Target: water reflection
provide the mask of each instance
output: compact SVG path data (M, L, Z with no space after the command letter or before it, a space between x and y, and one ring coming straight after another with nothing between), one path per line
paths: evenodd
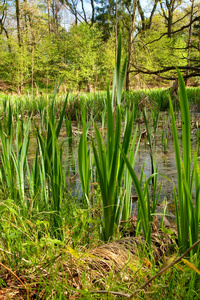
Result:
M155 166L157 167L158 177L158 186L162 183L162 189L160 194L159 203L162 203L165 199L170 204L173 200L173 183L177 188L177 177L175 156L170 123L166 114L160 120L155 137L152 136L153 144L153 151ZM68 146L66 133L66 129L63 127L58 141L61 143L65 142L63 146L63 164L66 168L66 181L69 189L75 198L81 198L82 194L80 180L78 173L78 143L81 131L77 128L75 123L73 123L74 139L74 144L72 149L70 150ZM134 169L139 178L144 167L144 176L148 179L151 174L151 161L149 145L146 136L141 141ZM192 148L196 149L196 137L199 129L193 128L191 134ZM35 156L36 142L33 137L30 144L29 152L30 158ZM163 129L163 125L167 139L167 145L166 152L164 154L162 137ZM195 128L197 120L197 116L191 118ZM180 137L180 143L181 141L181 128L179 124L178 133ZM140 130L144 130L144 124L140 124ZM173 213L174 208L169 206L169 210ZM88 147L92 147L89 139L88 141ZM164 174L169 180L168 180L159 174ZM90 134L93 135L93 129L91 128ZM133 196L135 192L133 187ZM98 125L101 129L101 124ZM178 125L180 122L178 119ZM74 164L72 162L74 158ZM105 137L105 129L104 132L103 130Z

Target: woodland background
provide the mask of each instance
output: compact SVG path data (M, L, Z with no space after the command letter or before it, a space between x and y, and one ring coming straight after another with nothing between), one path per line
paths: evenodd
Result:
M41 90L48 93L53 87L57 76L65 75L63 89L73 91L95 91L105 90L108 82L112 84L114 64L115 64L117 36L121 30L123 39L123 56L128 55L128 61L125 90L146 88L171 86L177 76L175 67L179 68L182 73L186 83L195 86L199 85L200 65L200 0L156 0L152 1L132 0L120 0L116 1L110 0L47 0L43 1L37 0L33 1L27 0L2 0L0 6L0 90L10 92L16 92L20 94L26 92L34 93Z

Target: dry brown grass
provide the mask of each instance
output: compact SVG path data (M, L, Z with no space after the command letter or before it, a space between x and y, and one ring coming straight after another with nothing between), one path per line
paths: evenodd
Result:
M1 270L1 278L7 283L7 287L1 289L0 299L16 299L16 294L19 299L46 299L45 285L50 285L51 281L56 280L66 289L65 293L66 299L79 299L81 291L96 290L107 290L109 281L111 286L113 281L115 287L124 285L127 289L136 290L141 284L141 277L145 280L151 276L152 259L156 262L160 261L170 248L171 253L175 245L175 240L171 238L168 234L164 234L161 230L156 230L152 235L152 258L148 256L144 240L142 236L136 237L128 237L105 244L100 244L91 248L74 249L68 245L52 256L51 260L46 258L35 267L30 266L18 271L16 278L7 270ZM18 276L24 284L19 286ZM29 290L28 294L24 286Z

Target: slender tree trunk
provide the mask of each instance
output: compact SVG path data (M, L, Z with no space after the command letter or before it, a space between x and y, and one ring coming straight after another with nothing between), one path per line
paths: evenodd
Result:
M177 0L165 0L166 9L163 5L164 5L161 0L160 3L160 4L163 15L167 23L167 34L170 39L172 35L173 18L174 11L175 9L175 5Z
M77 13L75 13L75 23L76 27L78 24L78 20Z
M133 26L132 24L130 30L129 28L128 44L128 59L127 66L126 81L126 91L129 91L130 89L130 71L131 65L132 49L132 43L133 39L132 34Z
M22 1L24 2L23 5L24 18L25 26L24 24L25 29L25 33L26 41L28 41L28 21L27 6L27 0Z
M118 23L118 0L116 0L115 5L115 63L117 63L117 54L118 38L118 27L117 29ZM114 121L116 118L116 104L117 100L116 96L117 92L117 79L115 82L115 88L114 101L113 105L114 113Z
M7 46L8 44L8 49L11 54L11 46L9 37L8 32L5 28L4 26L3 29L6 35L8 43Z
M31 65L32 63L31 70L31 78L32 92L32 100L33 98L33 93L34 81L33 83L34 79L34 46L32 46L32 50L31 55L32 53L32 58Z
M152 24L152 20L157 7L158 1L160 0L155 0L154 5L152 10L148 21L148 25L147 28L150 29L151 29Z
M139 0L137 2L138 9L142 23L142 31L145 31L146 29L146 22L144 13Z
M191 45L192 29L192 25L190 25L189 29L188 42L187 44L188 48L187 61L187 65L189 68L190 64L190 59L191 49ZM190 23L192 23L193 16L194 6L194 0L191 0L191 10L190 19ZM187 87L188 82L188 78L186 78L185 80L185 84ZM186 74L188 77L189 73L189 69L186 70Z
M154 0L154 4L152 10L150 11L152 12L147 14L149 15L150 13L150 16L146 17L141 5L140 0L137 0L136 3L138 10L141 20L142 24L141 29L142 31L146 31L146 30L151 28L152 24L152 22L153 16L156 10L158 2L160 1L158 0Z
M6 21L6 0L3 0L1 13L0 22L0 33L1 35L4 31L5 32L8 42L8 47L10 53L11 51L11 46L9 40L9 36L8 32L4 26L4 25Z
M47 0L47 4L48 16L48 20L49 34L51 33L51 21L50 8L50 0Z
M168 34L168 37L171 38L172 32L172 28L173 16L173 12L169 11L168 16L168 21L167 28L168 32L167 30Z
M92 0L90 0L92 9L92 15L91 22L92 26L94 22L94 16L95 12L94 1Z
M127 65L126 82L126 91L129 91L130 89L130 76L131 64L132 54L133 38L133 34L135 18L137 4L137 0L133 0L132 9L130 17L130 25L128 35L128 60Z
M22 34L21 17L20 0L15 0L16 8L17 27L18 39L18 43L20 51L20 58L19 75L19 88L18 93L20 94L22 93L23 85L23 58L22 41Z
M16 9L17 25L18 39L18 43L21 48L22 45L22 38L21 23L21 15L20 4L20 0L15 0L16 5Z
M87 20L87 18L84 6L83 0L79 0L81 1L82 10L84 15L84 20L87 24L88 23Z
M115 29L115 35L116 39L115 48L115 58L117 62L117 52L118 38L118 27L117 29L118 25L118 0L116 0L115 7L116 12L115 19L116 19L115 22L116 20Z

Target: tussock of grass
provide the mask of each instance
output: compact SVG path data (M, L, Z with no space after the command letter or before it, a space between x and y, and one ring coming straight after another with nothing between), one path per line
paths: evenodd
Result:
M24 229L23 250L17 257L7 249L6 245L1 245L0 252L1 260L5 266L9 264L11 272L0 265L1 291L1 295L11 298L4 298L7 299L107 299L107 294L90 293L94 290L105 290L123 294L130 294L139 288L146 280L154 275L159 269L164 256L169 254L170 245L174 247L174 241L169 237L168 233L156 232L152 233L153 247L152 257L149 257L144 246L144 241L142 237L133 238L126 238L105 244L93 245L73 248L73 239L63 242L51 238L43 232L43 236L39 241L37 235L30 235L30 232L26 233L25 229L31 225L32 231L36 234L38 229L36 225L28 220L23 220L23 225L17 222L18 226L14 226L14 222L10 222L10 228L13 228L13 232L22 231L20 227ZM182 265L184 272L179 269L175 269L163 275L148 287L141 295L143 299L158 299L158 295L170 295L171 288L164 283L167 279L170 286L175 279L180 281L176 282L177 290L183 284L182 279L186 284L189 274L186 267ZM115 299L116 296L111 295L109 299ZM23 286L17 278L17 276L23 282ZM31 250L30 243L35 250ZM14 277L11 271L17 275ZM183 273L187 272L187 276Z

